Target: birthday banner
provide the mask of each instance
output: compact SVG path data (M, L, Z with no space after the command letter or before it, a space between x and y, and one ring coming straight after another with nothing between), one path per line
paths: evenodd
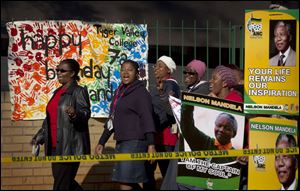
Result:
M299 10L246 10L245 17L245 73L244 112L250 114L269 114L292 115L299 115Z
M56 77L55 69L61 60L71 58L77 60L80 64L81 68L79 73L80 79L79 84L88 88L90 98L92 117L107 117L109 112L109 106L114 92L120 83L120 67L122 62L128 59L138 62L140 67L140 79L148 82L148 66L147 62L148 50L148 38L147 25L143 24L128 24L94 23L74 20L60 21L51 20L49 21L20 21L10 22L6 24L9 36L8 59L8 77L10 92L10 100L13 105L11 120L23 120L44 119L46 112L46 106L52 95L54 90L60 86Z

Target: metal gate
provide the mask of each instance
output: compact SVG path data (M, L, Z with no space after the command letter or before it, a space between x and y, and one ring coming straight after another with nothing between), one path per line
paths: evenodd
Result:
M219 22L213 24L208 21L202 22L201 23L195 19L192 26L185 25L185 21L182 19L180 26L173 26L170 19L168 24L160 24L157 19L155 26L148 26L149 36L151 38L149 45L149 52L148 59L149 63L155 63L158 58L162 55L166 55L173 58L177 65L177 69L174 75L178 82L183 86L183 73L184 67L193 59L198 59L204 61L207 65L207 73L204 79L209 80L211 71L213 69L218 65L227 64L232 64L236 65L242 70L244 66L244 25L234 25L230 22L226 23ZM152 70L151 67L149 67L150 87L152 84L151 74ZM164 36L164 42L161 41L161 36Z

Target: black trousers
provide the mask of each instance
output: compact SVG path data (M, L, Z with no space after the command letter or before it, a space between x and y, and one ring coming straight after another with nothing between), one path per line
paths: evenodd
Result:
M152 164L151 164L147 162L146 165L146 171L148 178L148 182L144 183L144 190L154 190L156 189L155 172L157 164L158 164L159 167L162 175L163 180L165 176L169 165L170 160L157 160ZM155 145L156 151L159 152L173 152L175 147L176 146L160 145Z
M83 190L81 186L77 183L75 179L80 163L78 162L67 162L63 163L52 163L52 172L54 179L53 191L54 190Z
M52 163L52 174L54 178L54 181L53 190L83 190L81 186L77 183L75 179L80 163L81 162L67 162L63 163ZM52 156L55 156L56 154L56 150L54 147L52 150Z

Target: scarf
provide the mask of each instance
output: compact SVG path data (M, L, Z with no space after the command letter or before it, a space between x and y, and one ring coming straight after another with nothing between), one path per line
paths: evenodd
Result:
M216 138L214 144L218 149L219 150L228 150L232 148L232 143L231 142L227 144L223 145L219 143L217 139Z

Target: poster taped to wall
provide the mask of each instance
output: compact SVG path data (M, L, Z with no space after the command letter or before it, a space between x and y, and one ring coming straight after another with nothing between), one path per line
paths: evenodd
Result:
M248 190L295 190L297 185L296 180L298 180L298 168L297 168L299 156L297 155L282 155L274 153L273 155L256 155L249 157L248 166ZM250 149L258 148L275 148L298 147L297 130L297 121L295 120L260 117L250 119L249 146ZM281 189L281 184L285 185L286 189ZM267 150L263 152L272 152L272 149Z
M244 101L244 112L250 114L270 114L293 115L299 115L299 10L246 10L245 17L245 73L244 80L245 84Z
M107 117L109 112L109 106L114 92L120 83L120 64L127 59L133 60L139 63L140 69L140 79L148 81L148 67L147 63L148 51L148 40L147 25L143 24L123 24L101 23L93 23L75 20L62 21L51 20L47 21L18 21L10 22L6 24L9 36L8 59L8 76L10 92L10 98L12 105L12 120L23 120L44 119L46 106L53 93L53 91L61 85L57 82L55 69L61 60L70 58L75 59L81 64L79 85L87 86L90 98L92 112L91 117Z

